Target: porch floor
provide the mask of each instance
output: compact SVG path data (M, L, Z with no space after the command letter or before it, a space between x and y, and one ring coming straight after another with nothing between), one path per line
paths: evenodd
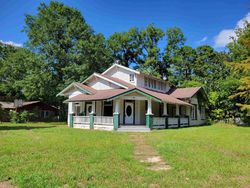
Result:
M150 129L145 126L147 125L120 125L120 129L119 127L117 131L120 132L148 132L152 131Z

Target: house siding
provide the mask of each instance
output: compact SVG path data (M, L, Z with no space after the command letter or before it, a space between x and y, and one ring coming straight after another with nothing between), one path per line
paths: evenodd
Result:
M137 81L135 80L137 80L137 76L134 72L127 70L117 67L113 69L106 73L105 75L120 79L122 78L122 80L129 83L133 85L136 85ZM134 78L135 78L134 82L130 82L130 74L134 74Z
M95 89L100 90L114 89L118 89L120 87L116 85L107 81L102 79L97 79L99 80L95 80L89 83L88 86L89 86Z

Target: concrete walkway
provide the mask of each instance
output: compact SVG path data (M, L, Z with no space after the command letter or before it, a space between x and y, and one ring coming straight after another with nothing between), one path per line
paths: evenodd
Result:
M134 145L134 155L135 159L139 160L140 162L148 164L148 169L155 171L166 170L170 170L171 168L161 157L154 148L146 143L143 135L135 134L134 134L130 136L131 138L131 140Z

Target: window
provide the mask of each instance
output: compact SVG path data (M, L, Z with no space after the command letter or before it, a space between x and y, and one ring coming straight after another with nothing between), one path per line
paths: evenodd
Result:
M79 115L80 113L80 104L79 103L75 103L75 115Z
M156 89L156 80L153 80L153 88Z
M44 110L42 111L41 112L41 117L43 118L47 118L49 115L49 111Z
M134 79L135 75L134 74L130 74L130 82L134 82Z
M103 115L106 116L113 116L113 105L112 101L104 101L103 106Z
M195 104L194 103L191 109L191 116L192 120L197 120L197 105Z
M144 79L144 86L147 87L148 85L148 78L146 76Z
M181 116L185 116L186 114L186 107L184 106L180 106L180 114Z

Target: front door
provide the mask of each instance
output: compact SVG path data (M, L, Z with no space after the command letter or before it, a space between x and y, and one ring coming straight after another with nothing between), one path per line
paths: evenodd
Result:
M125 118L125 124L133 124L134 122L134 103L132 102L125 102L125 114L124 112Z

